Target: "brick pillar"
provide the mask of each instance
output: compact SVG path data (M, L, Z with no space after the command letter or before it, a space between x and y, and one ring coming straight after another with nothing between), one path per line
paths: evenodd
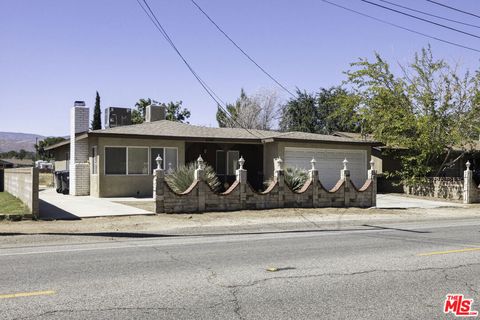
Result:
M341 177L341 180L345 181L344 182L344 205L345 207L349 207L350 203L350 190L351 192L350 184L350 172L347 167L348 162L346 158L343 161L343 168L340 173Z
M88 153L89 149L88 144L88 139L83 139L76 142L76 134L86 132L88 132L89 126L89 108L80 106L76 106L71 109L70 118L70 147L69 188L70 195L80 196L89 195L90 191L90 170L85 167L89 168L88 161Z
M200 182L198 185L198 200L197 211L201 212L205 211L206 197L206 188L204 174L204 162L200 155L197 161L197 168L194 173L194 179Z
M316 161L313 157L311 161L311 168L309 171L309 178L311 182L312 186L312 207L317 208L315 207L318 207L319 198L318 200L319 188L319 174L318 169L317 171L315 167Z
M156 168L153 173L154 174L153 183L153 194L155 201L154 203L155 207L155 213L164 213L165 211L164 200L164 187L165 189L164 182L164 170L160 168Z
M374 161L373 158L370 162L371 167L369 171L368 169L368 179L371 180L372 185L371 190L371 206L374 207L376 206L377 188L377 173L375 169L374 168Z
M239 169L236 170L236 181L239 182L240 198L240 204L242 209L246 209L246 196L247 176L247 169L246 171L243 167L245 160L241 156L239 160L238 159L239 165Z
M474 203L475 199L475 194L474 194L476 187L473 181L473 173L471 169L470 171L470 165L471 165L469 161L467 161L466 165L466 169L464 172L464 182L463 199L463 203L468 204Z
M278 207L283 209L284 205L284 192L285 182L284 177L283 162L281 158L280 157L276 159L275 160L275 164L274 179L278 184Z

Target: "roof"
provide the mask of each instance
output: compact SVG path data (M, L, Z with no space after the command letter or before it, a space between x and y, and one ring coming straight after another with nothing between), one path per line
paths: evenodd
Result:
M373 137L371 134L367 134L348 132L344 132L338 131L333 133L334 136L344 137L354 139L366 141L374 141Z
M300 132L284 132L263 130L236 128L224 128L200 126L165 120L160 120L152 122L145 122L141 124L122 126L100 130L89 131L87 136L139 137L143 138L148 137L197 140L219 140L240 141L258 143L262 143L276 141L300 141L315 142L356 144L380 145L380 143L370 140L365 140L347 137ZM68 141L64 141L45 148L45 150L51 150L70 143ZM77 135L77 139L82 138Z
M44 147L44 150L49 150L57 148L65 145L69 145L70 144L70 140L68 139L63 141L62 141L46 147Z
M99 130L90 131L89 134L94 135L133 135L163 137L182 138L217 139L240 140L256 140L260 143L270 139L277 140L303 140L325 142L358 143L362 143L375 144L376 142L337 136L298 132L283 132L251 129L235 128L224 128L200 126L165 120L158 121L133 125L116 127Z
M3 158L5 159L0 159L3 163L8 163L19 166L33 166L34 164L33 160L31 159L27 159L9 158Z

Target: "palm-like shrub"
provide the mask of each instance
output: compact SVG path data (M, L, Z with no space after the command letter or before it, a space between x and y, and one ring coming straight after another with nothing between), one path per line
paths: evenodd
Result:
M191 185L194 181L194 174L196 167L196 163L194 162L188 163L190 164L179 166L176 170L169 174L165 175L165 180L171 189L177 193L181 193L187 190ZM210 187L213 191L218 191L221 185L221 184L213 168L209 165L205 165L204 173L205 181Z
M307 181L309 179L308 172L308 171L304 169L287 167L284 171L285 184L291 189L291 190L296 191L300 190ZM273 178L271 178L263 184L267 186L271 184L273 180Z

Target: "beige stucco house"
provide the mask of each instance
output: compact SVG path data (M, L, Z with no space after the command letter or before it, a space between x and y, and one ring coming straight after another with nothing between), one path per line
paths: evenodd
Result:
M165 120L147 116L148 122L141 124L115 127L102 130L88 131L89 113L87 107L73 107L71 113L71 139L49 147L55 158L55 170L70 170L70 193L76 195L90 195L98 197L135 196L152 196L152 173L156 165L155 159L159 154L163 160L163 166L167 173L187 163L194 161L200 156L215 169L221 181L227 186L235 180L235 171L238 166L238 159L242 156L246 161L244 166L248 173L248 181L255 189L260 189L265 181L273 175L274 158L281 157L286 167L310 168L310 159L316 158L321 183L327 188L332 188L339 178L342 161L346 158L349 162L352 180L356 186L362 186L367 177L368 164L370 160L372 147L378 143L359 139L298 132L281 132L234 128L217 128L198 126Z

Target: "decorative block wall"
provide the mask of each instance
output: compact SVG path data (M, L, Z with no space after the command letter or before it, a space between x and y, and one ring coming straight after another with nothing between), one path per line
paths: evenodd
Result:
M322 186L318 178L318 171L313 168L309 173L310 177L300 191L292 191L284 182L284 171L280 169L275 171L274 180L264 192L257 192L252 189L246 180L246 171L241 164L237 172L237 179L228 190L222 193L214 193L203 179L203 170L200 164L195 174L196 178L192 185L184 192L180 194L173 191L164 180L164 170L158 169L154 171L154 185L155 213L168 213L218 211L230 211L248 209L295 208L301 207L306 208L333 207L370 207L376 205L376 173L374 169L369 170L368 179L362 187L358 189L351 183L349 171L345 169L341 171L341 178L333 189L327 190Z

